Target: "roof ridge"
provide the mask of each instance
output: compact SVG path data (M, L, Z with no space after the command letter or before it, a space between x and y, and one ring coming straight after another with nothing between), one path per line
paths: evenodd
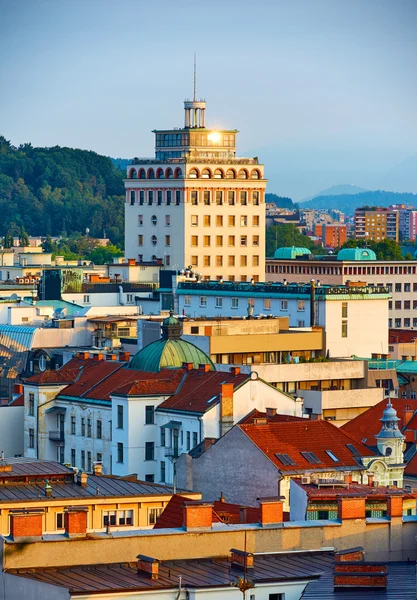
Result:
M91 391L96 387L105 381L111 376L122 368L125 367L125 363L122 363L109 373L104 376L103 378L98 381L96 381L86 390L82 392L79 396L81 398L85 398L87 394ZM97 364L101 364L100 362L95 363Z

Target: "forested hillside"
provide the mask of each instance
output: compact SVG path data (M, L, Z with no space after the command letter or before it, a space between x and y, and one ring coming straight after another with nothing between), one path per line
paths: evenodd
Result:
M0 135L0 237L9 232L17 236L23 227L29 235L60 235L69 236L79 233L83 234L88 227L92 237L103 237L103 230L113 243L119 246L123 244L123 212L124 194L123 181L124 173L116 168L110 158L99 155L94 152L63 147L36 148L27 143L17 148Z

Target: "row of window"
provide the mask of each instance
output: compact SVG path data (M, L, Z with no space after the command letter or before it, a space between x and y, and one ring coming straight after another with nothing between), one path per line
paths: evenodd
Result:
M81 450L80 455L80 460L78 464L77 463L76 449L72 448L71 451L71 465L74 467L78 467L85 471L92 472L92 455L91 451ZM96 461L102 464L103 458L102 453L96 453Z
M212 238L209 234L201 237L203 242L202 246L206 247L210 247ZM199 236L195 235L191 235L191 247L199 247ZM222 235L217 235L219 236L215 236L215 245L222 248L224 239ZM248 236L242 235L240 238L240 246L248 246ZM260 236L255 234L252 238L252 245L258 247L260 242ZM228 236L228 246L235 247L235 236ZM213 240L214 242L214 235Z
M400 327L408 328L412 326L413 327L417 327L417 318L411 318L413 319L408 318L400 319L402 318L397 318L393 319L391 318L388 320L389 328L395 327L396 328L402 328Z
M215 256L213 261L211 255L204 255L202 258L202 263L200 266L208 267L213 266L219 267L224 266L224 259L223 255L219 255ZM247 267L249 264L248 255L240 255L240 267ZM199 266L199 257L196 255L191 255L191 266L195 267ZM259 255L252 255L252 266L258 267L260 263ZM237 266L236 264L235 255L229 255L228 260L228 266ZM242 246L246 246L246 243L241 243ZM241 281L245 281L248 279L241 279ZM231 280L229 276L229 281L233 281L234 279ZM233 243L228 245L234 245Z
M214 300L215 304L215 308L222 308L225 306L227 298L219 297L215 297ZM239 309L239 298L233 296L230 300L230 308L235 309ZM272 300L267 298L263 299L263 310L272 310ZM251 298L240 299L244 305L254 308L255 306L255 300ZM188 295L184 295L184 307L192 307L192 296ZM280 311L288 311L288 300L280 300ZM305 310L305 301L299 300L297 303L297 311L304 312ZM200 296L199 301L199 305L204 308L207 307L207 296ZM191 333L196 333L193 329L191 326Z
M156 179L175 179L182 178L183 174L182 169L178 167L173 170L173 169L169 167L165 171L161 168L158 168L155 175L155 171L152 167L147 170L141 167L138 171L134 168L129 169L128 179Z
M205 227L211 227L212 223L211 215L203 215L202 220L202 225ZM223 215L216 215L215 220L215 227L222 227L225 222ZM229 227L236 227L236 215L228 215L227 219L227 223ZM244 227L248 226L249 220L248 215L242 215L239 220L240 226ZM191 215L191 226L199 226L199 215ZM260 223L260 219L259 215L252 215L252 226L258 227Z
M156 226L158 222L158 218L156 215L152 215L150 219L151 225ZM171 224L171 216L169 215L165 215L165 226L170 228ZM142 214L138 216L138 226L143 226L144 224L144 215Z
M237 171L234 169L229 169L225 171L219 167L213 171L211 169L207 168L200 170L196 168L191 168L188 174L188 178L219 179L239 179L243 180L247 179L258 180L263 178L259 169L254 169L249 172L247 169L241 169ZM164 170L163 168L159 168L155 171L152 167L147 170L141 168L138 170L131 168L128 175L128 179L175 179L182 178L182 170L179 168L173 169L169 167Z
M405 310L410 310L411 308L411 301L407 300L403 302L400 300L398 301L394 301L394 309L397 310L401 310L403 306L404 311ZM413 310L417 310L417 300L413 300L412 304L412 308ZM389 300L389 310L393 310L393 302Z
M81 417L81 421L80 434L83 437L92 437L92 419L90 418ZM102 439L103 433L103 425L101 419L96 419L96 439ZM71 427L70 431L71 435L77 435L77 421L76 416L72 415L71 418Z
M138 238L138 245L139 247L144 245L144 235L139 233ZM165 235L165 247L170 247L171 245L171 236L169 235ZM158 239L156 235L152 235L150 239L152 245L155 246L158 244Z
M145 205L145 203L149 205L153 205L155 200L156 205L161 205L164 203L169 206L170 205L174 205L179 206L181 202L181 191L179 190L175 191L175 203L173 193L170 189L164 192L161 190L157 191L155 195L155 190L147 190L147 202L145 202L145 191L140 189L138 193L136 190L130 190L130 204L134 206L138 200L139 205Z
M229 205L235 205L238 199L241 205L247 205L251 199L252 204L258 206L260 202L260 192L254 189L249 195L249 192L245 190L238 192L231 190L227 191L226 193L221 190L216 191L212 194L211 190L192 190L190 193L190 201L192 205L197 205L201 203L204 205L209 205L213 203L219 206L223 205L224 201Z
M334 266L320 266L285 264L270 264L267 265L267 273L288 274L331 275L406 275L417 274L417 266L373 266L360 267ZM404 292L411 292L411 283L404 283ZM417 283L413 283L413 291L417 293ZM392 285L388 284L378 283L377 286ZM401 284L397 284L400 286L397 291L401 291Z
M102 510L102 527L115 526L113 527L134 526L134 509L128 509L126 510ZM155 525L157 519L163 511L163 507L158 507L156 508L148 508L148 525ZM64 523L64 512L60 513L56 513L55 522L56 530L63 530L65 526ZM87 512L87 520L89 516Z

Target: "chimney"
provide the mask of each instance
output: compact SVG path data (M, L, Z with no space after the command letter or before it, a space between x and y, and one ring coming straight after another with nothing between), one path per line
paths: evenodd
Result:
M96 476L102 476L103 472L103 466L101 462L95 462L93 465L93 474Z
M334 555L335 557L335 563L346 562L360 562L364 560L365 556L364 547L356 547L351 549L336 551Z
M117 358L116 354L112 353L106 355L106 360L109 361L113 361L117 360Z
M374 480L375 474L370 472L367 474L368 484L369 486L373 486L374 482Z
M275 416L277 412L276 409L277 408L268 408L267 406L266 411L266 416L267 418L271 418Z
M130 258L129 260L128 258L128 265L131 266L135 266L136 264L136 260L134 258Z
M193 362L184 362L183 361L182 366L186 371L190 371L193 370L194 364Z
M210 365L208 364L199 364L199 371L205 373L210 371Z
M64 524L65 532L68 537L80 537L86 535L87 527L87 523L88 507L84 506L69 506L64 509Z
M393 496L388 496L387 501L387 513L390 518L395 517L402 517L403 513L403 495L391 495Z
M81 351L83 352L78 352L78 353L77 357L82 360L88 360L90 357L90 353L85 351Z
M236 376L240 374L240 367L235 366L230 368L230 373L234 376Z
M159 560L145 555L139 554L137 557L138 560L137 565L138 573L145 574L149 575L152 580L157 580L159 576Z
M335 591L345 588L353 589L354 588L367 588L371 589L386 588L387 584L387 565L376 562L365 562L364 557L364 551L362 547L357 547L351 549L335 552L335 561L333 574L334 578L334 587Z
M221 385L220 408L220 437L221 437L230 430L233 425L233 403L234 387L233 383L229 383L223 382Z
M313 278L310 282L310 327L315 327L316 323L315 313L316 295L315 281Z
M21 384L15 383L14 386L14 392L15 394L19 394L23 393L23 385Z
M247 508L245 507L240 507L239 512L239 522L242 524L246 524L247 522Z
M340 520L351 519L365 519L365 497L354 497L342 496L338 498L338 517Z
M250 570L254 568L254 557L253 553L243 551L233 548L230 550L231 554L231 566L243 570Z
M52 487L50 484L48 479L46 479L45 482L45 496L48 497L52 497Z
M225 498L223 492L221 492L219 499L219 501L223 503L225 502Z
M83 471L80 471L77 476L77 483L83 487L86 487L88 484L88 476L87 472Z
M104 354L102 353L98 353L93 355L93 359L97 361L103 361L104 359Z
M260 520L260 525L262 526L271 524L282 523L283 521L283 497L279 496L271 497L259 498Z
M9 511L10 519L10 535L15 542L36 541L40 540L42 538L43 526L43 520L44 510L42 509L35 510L21 509L17 509Z
M130 352L119 352L119 361L124 362L128 362L130 359Z
M184 525L186 530L201 529L211 529L212 525L213 503L200 501L184 501Z
M344 472L344 483L348 485L352 484L352 473L350 472Z
M406 405L404 409L403 422L403 426L407 426L414 414L414 411L411 407L410 409L410 405Z

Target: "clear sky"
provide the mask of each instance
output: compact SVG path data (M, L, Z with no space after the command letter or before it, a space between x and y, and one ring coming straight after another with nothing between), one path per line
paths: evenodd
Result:
M152 129L183 125L183 99L192 95L193 52L197 51L198 71L197 93L208 101L207 125L239 129L239 155L257 155L265 162L271 191L299 198L333 184L352 183L371 187L390 167L417 152L417 0L206 0L0 0L0 133L16 145L26 142L41 146L63 145L93 150L116 157L151 156L154 150Z

